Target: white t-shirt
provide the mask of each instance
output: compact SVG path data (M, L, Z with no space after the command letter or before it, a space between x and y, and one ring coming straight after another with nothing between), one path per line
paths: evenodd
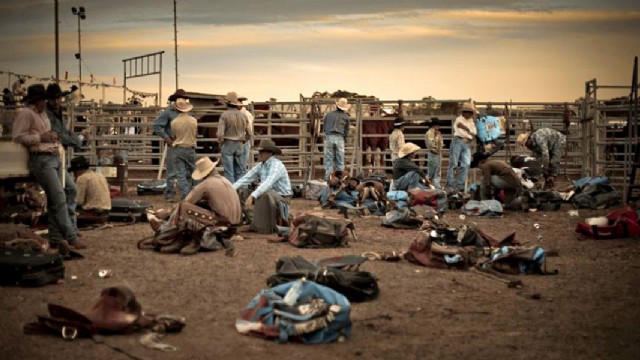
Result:
M454 136L469 140L473 140L477 132L477 131L473 117L471 117L467 120L461 115L456 118L453 125L454 129ZM460 128L457 126L460 122L467 127L470 131Z

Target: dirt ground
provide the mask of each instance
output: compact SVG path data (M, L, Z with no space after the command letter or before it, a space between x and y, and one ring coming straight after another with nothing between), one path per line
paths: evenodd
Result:
M321 250L298 249L286 244L267 243L265 236L243 232L244 240L236 242L237 257L225 257L223 252L203 253L190 257L136 250L136 241L153 233L147 223L82 232L89 248L83 251L85 259L66 262L65 284L34 288L3 287L0 291L0 359L127 359L125 355L90 340L67 341L55 336L22 335L22 326L45 312L48 301L86 311L96 302L103 287L125 284L134 291L146 312L186 316L187 325L181 333L169 335L162 340L178 347L177 352L167 353L146 348L139 344L139 334L107 337L108 343L142 359L293 358L316 359L344 358L381 359L403 358L408 359L509 359L640 359L640 240L577 241L574 236L575 223L580 218L601 215L607 211L580 211L579 218L568 215L569 206L565 205L558 212L508 213L503 219L460 219L458 211L447 213L443 218L455 226L472 221L493 236L503 236L514 230L521 242L537 243L533 223L539 223L543 246L557 245L559 256L548 259L548 269L559 269L557 276L521 276L523 289L510 289L504 284L467 271L425 269L406 262L366 262L361 269L374 272L379 279L380 295L377 300L352 305L351 319L353 323L351 337L344 342L320 345L280 344L242 335L236 332L234 324L239 313L263 287L279 256L300 255L312 259L370 251L407 250L417 230L392 230L381 227L377 217L355 219L359 238L346 248ZM317 203L294 198L293 212L312 209ZM112 269L113 277L104 279L97 276L98 269ZM164 205L160 197L144 197L158 206Z

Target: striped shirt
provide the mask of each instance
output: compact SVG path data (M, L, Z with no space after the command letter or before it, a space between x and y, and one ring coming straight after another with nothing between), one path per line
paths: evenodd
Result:
M221 142L224 140L241 141L243 142L249 139L253 135L246 116L238 109L228 109L220 116L217 133L218 140Z
M250 195L255 199L256 199L269 190L273 190L280 195L285 197L292 196L292 192L291 185L287 170L282 162L278 159L272 156L269 159L256 165L247 173L233 184L234 189L249 185L255 181L260 179L260 184L256 190Z
M452 134L456 137L459 137L466 140L473 140L477 132L476 126L473 118L466 119L461 115L454 120L453 129L454 133ZM457 127L460 123L466 126L470 131Z
M170 125L171 129L172 136L175 136L175 140L172 142L174 147L178 146L195 148L196 144L197 124L197 120L193 117L186 113L180 113L176 118L172 120Z
M53 152L59 148L59 143L40 143L40 135L41 135L52 130L50 121L45 111L37 113L32 106L23 108L19 111L13 123L12 136L13 140L16 142L26 146L31 153L38 152Z
M78 177L76 186L77 188L77 205L84 210L103 210L107 211L111 209L111 200L109 186L104 176L91 170L88 170Z
M218 216L220 220L228 222L231 225L236 225L241 223L242 210L239 198L231 183L225 178L217 173L213 173L191 190L184 201L194 204L201 200L205 199L208 203L211 210Z

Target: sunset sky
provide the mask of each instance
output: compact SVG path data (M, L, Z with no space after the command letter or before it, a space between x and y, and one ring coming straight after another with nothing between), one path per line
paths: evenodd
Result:
M297 101L300 93L308 97L315 91L347 90L384 99L420 99L428 95L440 99L474 99L478 101L571 101L584 95L584 82L593 78L606 85L630 85L633 57L640 53L640 1L559 0L525 1L493 0L483 1L461 0L438 1L428 0L234 0L178 0L179 86L189 91L221 94L234 90L256 102L273 97L283 101ZM175 88L173 41L173 0L60 0L60 76L67 70L71 79L77 79L77 17L71 13L71 6L85 6L88 18L82 22L83 81L88 81L91 72L98 81L123 83L122 59L164 50L163 101ZM53 0L0 0L1 48L0 71L46 77L55 74ZM130 80L129 88L157 93L158 78ZM122 91L109 90L107 100L122 102ZM97 89L87 89L85 96L99 100L102 94ZM0 85L7 86L8 76L0 76ZM624 94L611 92L612 97Z

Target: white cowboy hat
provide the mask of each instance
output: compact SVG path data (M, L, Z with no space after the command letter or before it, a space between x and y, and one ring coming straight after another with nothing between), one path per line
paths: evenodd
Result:
M338 108L343 111L347 111L350 109L351 105L352 104L349 104L347 99L345 98L340 98L336 103L337 108Z
M189 99L179 98L175 100L175 109L181 112L188 112L192 110L194 105L190 104Z
M518 136L516 140L516 144L521 146L522 147L526 147L525 144L531 134L530 132L526 132L519 135Z
M463 104L462 108L462 112L471 112L477 114L480 112L475 108L475 106L473 102L472 102L467 102Z
M239 97L236 92L230 92L225 96L224 100L229 104L237 106L243 106L242 101L246 100L248 98L244 97Z
M413 153L421 149L419 146L413 143L409 142L410 143L405 143L400 149L398 155L400 158L404 158L404 157Z
M192 174L192 178L195 180L200 180L204 178L210 174L213 171L217 165L220 160L216 158L214 162L208 157L201 157L196 163L196 168Z

